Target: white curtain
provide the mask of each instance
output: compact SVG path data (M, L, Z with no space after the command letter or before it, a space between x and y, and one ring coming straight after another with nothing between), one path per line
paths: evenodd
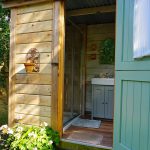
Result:
M133 57L136 58L140 58L146 56L150 56L150 0L135 0L134 9L134 16L133 21L134 19L133 30Z

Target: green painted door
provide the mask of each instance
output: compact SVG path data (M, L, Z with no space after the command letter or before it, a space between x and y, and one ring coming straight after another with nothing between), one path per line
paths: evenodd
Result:
M117 0L117 8L116 31L116 69L115 92L115 105L114 112L115 110L114 119L114 139L113 150L150 150L150 57L139 59L133 59L133 24L134 0Z

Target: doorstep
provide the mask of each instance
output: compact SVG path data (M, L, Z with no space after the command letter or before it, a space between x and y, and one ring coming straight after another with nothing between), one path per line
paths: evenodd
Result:
M91 145L92 144L88 145L85 143L77 142L69 140L63 139L61 139L60 146L59 145L58 150L112 150L112 148L110 147L99 146Z

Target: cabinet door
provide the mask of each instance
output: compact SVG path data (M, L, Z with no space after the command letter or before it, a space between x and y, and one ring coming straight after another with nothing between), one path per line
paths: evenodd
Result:
M105 118L110 119L114 118L113 117L113 107L114 103L113 105L114 101L114 87L112 86L105 86Z
M93 106L94 104L93 109L93 116L96 117L104 118L104 86L100 86L94 85L93 88Z

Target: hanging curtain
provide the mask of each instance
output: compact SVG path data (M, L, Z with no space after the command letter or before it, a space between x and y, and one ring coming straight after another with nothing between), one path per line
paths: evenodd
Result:
M140 58L146 56L150 56L150 0L135 0L134 9L134 14L133 35L133 57L136 58Z

